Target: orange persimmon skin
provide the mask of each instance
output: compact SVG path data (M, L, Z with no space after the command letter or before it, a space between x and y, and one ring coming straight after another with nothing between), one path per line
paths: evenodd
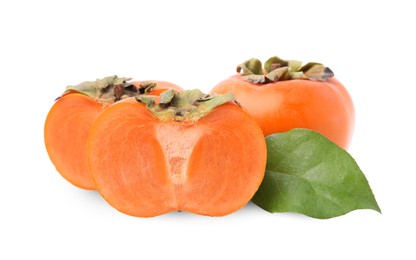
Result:
M253 116L262 128L265 136L275 133L288 131L294 128L305 128L314 130L319 132L337 144L345 149L349 147L353 132L355 115L353 103L349 94L343 85L336 78L331 78L324 82L300 79L283 81L265 84L256 84L245 81L241 78L241 74L237 74L221 82L212 89L211 93L226 93L231 91L237 100L247 112Z
M76 92L70 92L65 94L56 101L49 112L44 125L44 138L45 144L49 157L59 173L68 181L75 186L83 189L92 190L96 188L90 176L86 156L86 146L89 132L92 125L96 119L110 104L106 103ZM166 90L172 88L176 90L182 90L179 86L169 82L152 81L157 83L157 86L148 94L157 95Z
M91 129L87 147L88 159L92 177L98 191L108 203L119 211L129 215L141 217L151 217L177 210L181 210L209 216L221 216L232 213L245 205L252 197L257 190L264 176L266 160L266 147L263 134L255 120L235 104L227 103L216 108L207 115L196 122L160 121L146 109L144 103L120 102L105 110L98 118Z

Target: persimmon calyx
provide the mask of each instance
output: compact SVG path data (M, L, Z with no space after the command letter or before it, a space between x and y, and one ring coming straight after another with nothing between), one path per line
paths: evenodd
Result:
M156 82L146 81L145 82L141 82L139 86L133 85L136 87L139 94L147 94L151 92L157 85L157 83Z
M115 75L96 80L94 81L86 81L81 83L77 85L73 85L67 86L64 94L71 92L77 92L86 95L90 97L101 101L110 103L129 97L137 96L141 94L146 94L152 90L156 86L157 82L144 82L137 86L133 84L128 82L132 78L119 77Z
M146 108L157 118L162 121L172 120L177 121L197 121L205 116L215 108L223 104L231 101L235 101L234 95L230 92L226 94L214 94L210 95L202 93L199 89L180 91L182 92L175 92L172 88L161 93L159 102L157 104L154 97L145 95L136 97L136 101L146 104Z
M254 57L237 66L237 71L239 74L242 70L242 79L254 83L263 84L280 81L298 79L308 79L316 81L325 81L329 78L333 77L334 73L327 67L320 63L310 62L302 66L301 61L291 60L283 60L276 56L275 56L268 59L264 64L264 68L262 68L262 62Z

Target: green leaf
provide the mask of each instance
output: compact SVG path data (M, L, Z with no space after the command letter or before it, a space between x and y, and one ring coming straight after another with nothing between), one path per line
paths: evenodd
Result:
M268 152L268 158L265 177L259 189L252 200L255 204L269 212L297 212L311 217L323 219L339 216L358 209L370 209L381 212L366 178L353 158L344 150L317 132L304 129L295 129L288 132L266 136Z

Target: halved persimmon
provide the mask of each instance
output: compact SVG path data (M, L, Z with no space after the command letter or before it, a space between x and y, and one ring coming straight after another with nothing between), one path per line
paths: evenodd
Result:
M141 102L119 102L106 109L97 119L91 129L88 140L87 152L90 171L97 190L109 204L121 212L132 216L149 217L173 211L186 211L209 216L222 216L233 212L244 206L252 197L257 190L264 176L266 160L266 146L262 131L254 119L233 102L232 94L208 96L196 90L175 93L171 91L162 92L159 104L152 97L144 96L136 98Z
M94 184L89 173L86 157L86 145L89 131L94 121L103 110L115 102L122 99L146 93L147 94L157 95L162 90L166 90L172 88L179 91L181 88L171 83L154 81L150 82L128 82L130 79L111 76L99 80L88 82L84 82L75 86L69 86L66 91L56 102L52 107L47 116L44 128L44 136L45 144L49 157L59 173L67 180L75 186L85 189L95 189Z

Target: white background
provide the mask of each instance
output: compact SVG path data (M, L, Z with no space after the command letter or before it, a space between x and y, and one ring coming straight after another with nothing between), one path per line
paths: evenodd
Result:
M415 19L412 1L222 1L218 3L207 1L75 1L16 1L0 2L0 52L1 98L0 156L1 164L0 187L0 259L151 259L172 257L179 259L266 259L356 259L415 259L416 142L415 113ZM318 220L295 214L269 214L252 204L226 217L216 218L199 216L184 212L176 212L153 218L145 219L126 216L113 209L94 192L81 190L67 183L55 170L46 153L43 142L43 124L48 111L67 85L115 74L141 80L149 79L168 80L186 88L199 88L207 92L218 82L234 74L237 64L253 56L263 60L275 55L289 59L322 62L331 68L348 89L355 103L357 117L354 138L349 151L364 171L383 212L360 210L329 220Z

